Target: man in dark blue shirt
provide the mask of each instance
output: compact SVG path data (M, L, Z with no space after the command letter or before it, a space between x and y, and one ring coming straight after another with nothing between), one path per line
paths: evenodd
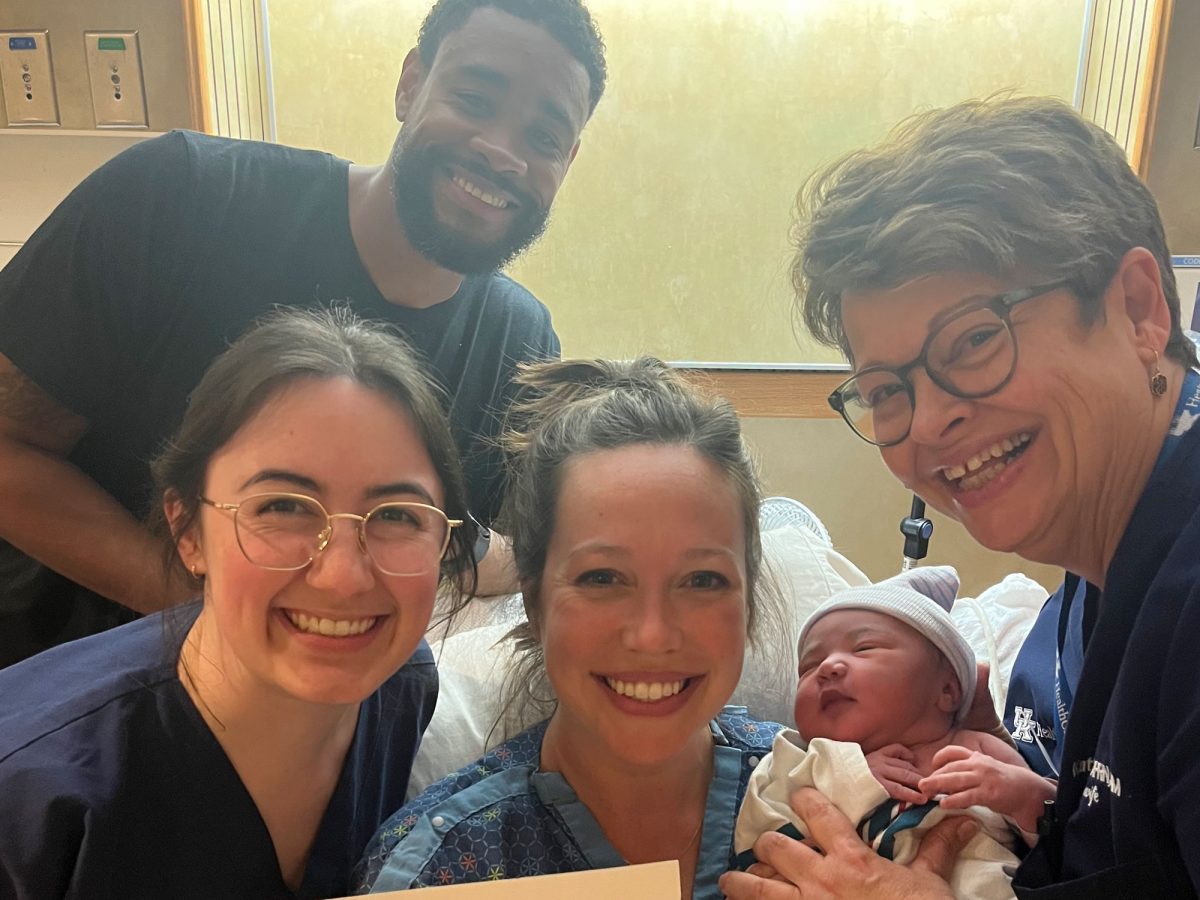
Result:
M188 393L210 361L259 317L277 305L319 306L346 301L361 315L393 322L424 357L443 388L468 480L472 512L486 525L498 509L504 471L494 442L517 364L560 354L548 311L528 291L495 271L539 236L605 83L603 43L581 0L440 0L426 18L417 46L405 58L394 106L402 127L387 163L367 168L311 151L177 133L135 146L94 173L59 206L0 274L0 667L55 644L102 630L181 599L194 589L181 570L164 579L158 547L141 526L151 484L146 464L179 421ZM485 559L482 592L505 588L501 551Z

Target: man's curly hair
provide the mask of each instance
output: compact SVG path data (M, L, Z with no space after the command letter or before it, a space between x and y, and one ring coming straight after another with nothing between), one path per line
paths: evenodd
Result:
M431 66L442 41L446 35L462 27L475 10L490 7L540 26L548 32L576 59L583 65L589 77L590 94L589 114L594 111L604 90L607 72L603 40L589 12L580 0L438 0L427 15L421 27L417 47L424 66Z

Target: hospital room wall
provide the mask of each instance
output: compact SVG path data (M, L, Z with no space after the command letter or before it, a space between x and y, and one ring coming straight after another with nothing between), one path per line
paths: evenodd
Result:
M47 30L61 128L65 130L93 129L95 125L85 51L84 32L138 32L140 40L140 55L146 99L148 127L155 131L193 127L192 101L186 76L189 38L183 2L179 0L35 0L31 3L0 2L0 31ZM7 121L0 95L0 125Z
M1200 3L1193 0L1176 0L1166 51L1150 142L1149 158L1145 178L1160 207L1172 252L1179 255L1200 255Z
M48 31L60 127L3 127L7 114L0 95L0 268L7 263L50 210L74 185L102 162L146 136L174 128L194 127L193 109L187 74L188 35L184 4L178 0L37 0L33 4L0 2L0 31ZM86 62L84 33L88 31L138 32L149 128L144 130L96 129Z

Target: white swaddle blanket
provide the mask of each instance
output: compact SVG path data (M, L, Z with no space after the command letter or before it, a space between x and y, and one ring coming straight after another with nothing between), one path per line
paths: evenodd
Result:
M950 879L956 897L974 900L1008 900L1014 897L1010 877L1019 861L1010 848L1014 835L1002 816L980 806L964 811L944 811L935 803L916 806L891 800L883 786L874 778L859 745L818 738L805 745L796 730L787 729L776 736L771 753L764 757L752 774L736 825L734 847L736 854L746 853L761 834L777 830L794 836L808 832L787 801L790 794L801 786L813 786L831 800L857 827L866 842L882 854L902 864L914 858L922 835L948 815L971 814L984 826L962 851Z

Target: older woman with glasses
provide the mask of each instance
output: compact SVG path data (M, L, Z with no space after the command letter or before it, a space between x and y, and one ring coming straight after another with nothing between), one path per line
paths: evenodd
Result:
M843 349L854 373L829 399L857 436L875 445L897 478L944 514L959 520L982 545L1067 569L1066 582L1048 603L1018 662L1006 716L1015 741L1033 768L1057 780L1057 793L1040 816L1038 842L1015 876L1018 897L1195 897L1200 886L1200 686L1194 657L1200 626L1200 428L1200 386L1195 349L1184 334L1163 226L1155 202L1111 137L1056 100L1002 98L965 104L915 117L878 148L854 153L812 180L802 202L801 247L794 270L805 322L818 339ZM724 885L731 898L948 896L934 872L945 859L945 844L932 844L921 864L908 871L871 855L821 797L794 798L824 854L771 834L760 849L774 880L731 874ZM987 760L965 752L946 774L921 785L936 793L969 791L985 807L998 782Z
M153 467L162 498L158 523L167 550L194 578L203 597L183 607L45 652L0 674L0 896L22 898L188 897L235 898L329 897L347 894L351 867L383 817L403 802L410 766L437 695L437 670L424 639L440 582L453 592L472 568L463 489L453 442L438 396L401 340L344 314L286 311L247 333L215 362L194 392L179 431Z

